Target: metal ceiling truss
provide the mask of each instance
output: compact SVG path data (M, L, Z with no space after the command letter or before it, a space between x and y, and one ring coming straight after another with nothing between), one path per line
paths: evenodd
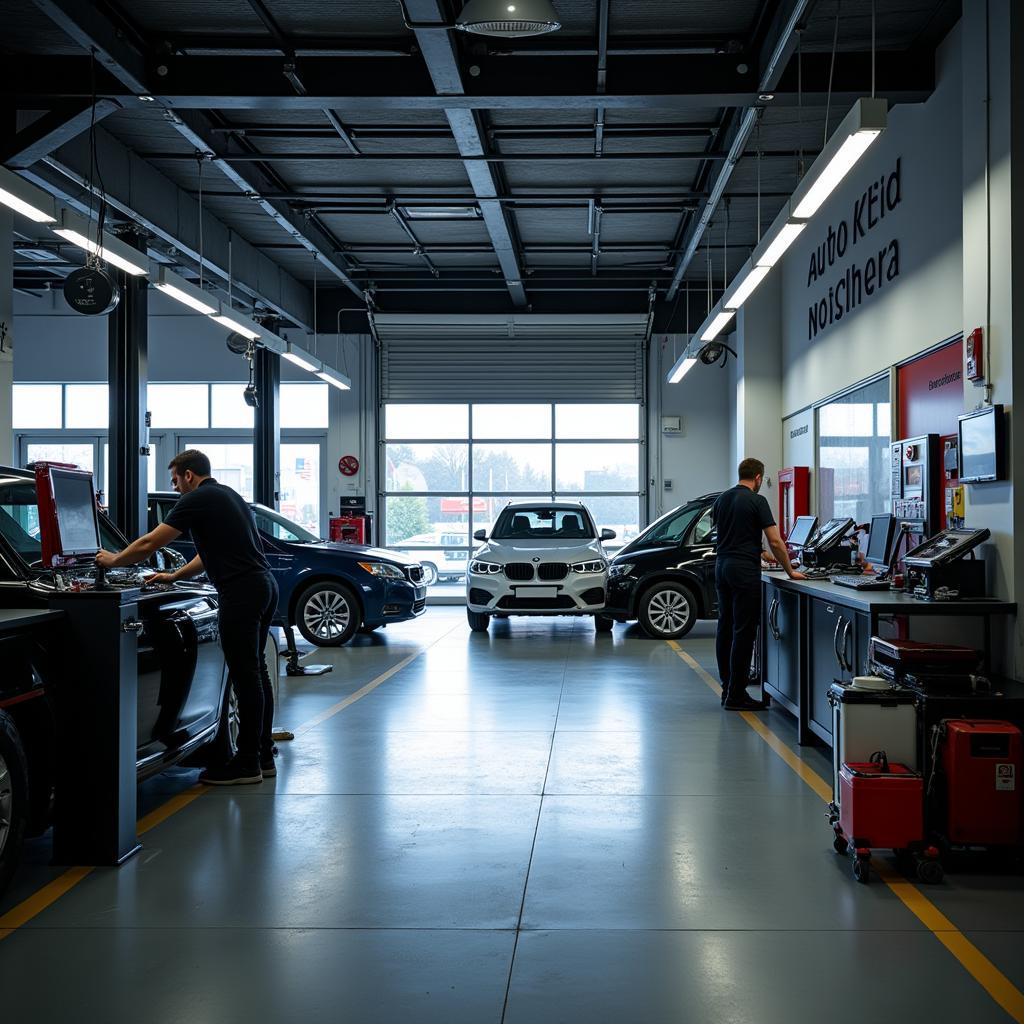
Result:
M72 140L120 108L116 102L108 99L99 99L95 104L89 99L72 101L58 105L17 133L0 147L0 163L14 170L26 168Z

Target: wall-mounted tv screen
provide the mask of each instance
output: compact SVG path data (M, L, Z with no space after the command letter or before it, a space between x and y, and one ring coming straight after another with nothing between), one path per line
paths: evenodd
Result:
M990 482L1005 479L1005 441L1004 410L1002 405L993 405L959 417L958 422L958 472L960 483Z

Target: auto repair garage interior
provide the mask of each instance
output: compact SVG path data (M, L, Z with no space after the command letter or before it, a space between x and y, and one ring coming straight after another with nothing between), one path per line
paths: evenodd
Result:
M126 1021L609 1022L1024 1021L1024 635L1016 602L1024 579L1022 434L1011 411L1024 360L1012 331L1024 312L1024 134L1024 7L1009 0L222 0L23 0L2 3L5 119L0 184L0 524L0 1017L9 1022ZM205 786L199 772L231 756L243 714L220 648L220 597L209 581L174 576L197 551L187 531L133 567L98 564L174 515L170 459L194 447L249 504L281 596L264 654L274 694L273 749L248 785ZM718 534L711 506L749 456L765 464L760 488L801 579L764 560L746 710L725 710L716 655Z

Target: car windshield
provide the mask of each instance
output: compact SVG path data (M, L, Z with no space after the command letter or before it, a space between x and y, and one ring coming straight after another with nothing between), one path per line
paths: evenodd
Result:
M252 506L257 527L261 531L278 540L295 543L319 543L321 539L279 513L265 506L256 504Z
M23 480L0 481L0 534L28 566L39 568L42 557L39 516L34 482ZM104 515L100 515L99 520L101 543L106 550L120 551L125 544Z
M503 510L495 526L492 536L494 540L513 540L564 539L585 540L594 539L595 534L589 515L582 509L564 509L516 507Z
M680 543L694 519L707 507L705 502L692 502L667 513L657 520L632 542L633 548L648 544L659 544L668 545Z

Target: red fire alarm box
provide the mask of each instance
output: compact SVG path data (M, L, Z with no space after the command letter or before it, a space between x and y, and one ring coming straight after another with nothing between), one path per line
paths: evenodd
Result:
M984 329L979 327L972 330L965 340L965 367L967 379L973 382L980 382L985 380L984 353Z
M808 467L792 467L779 470L777 475L779 494L779 528L784 541L788 536L798 516L809 515L809 480L810 472Z
M367 516L341 516L330 518L330 525L329 539L333 542L360 544L369 544L369 522Z

